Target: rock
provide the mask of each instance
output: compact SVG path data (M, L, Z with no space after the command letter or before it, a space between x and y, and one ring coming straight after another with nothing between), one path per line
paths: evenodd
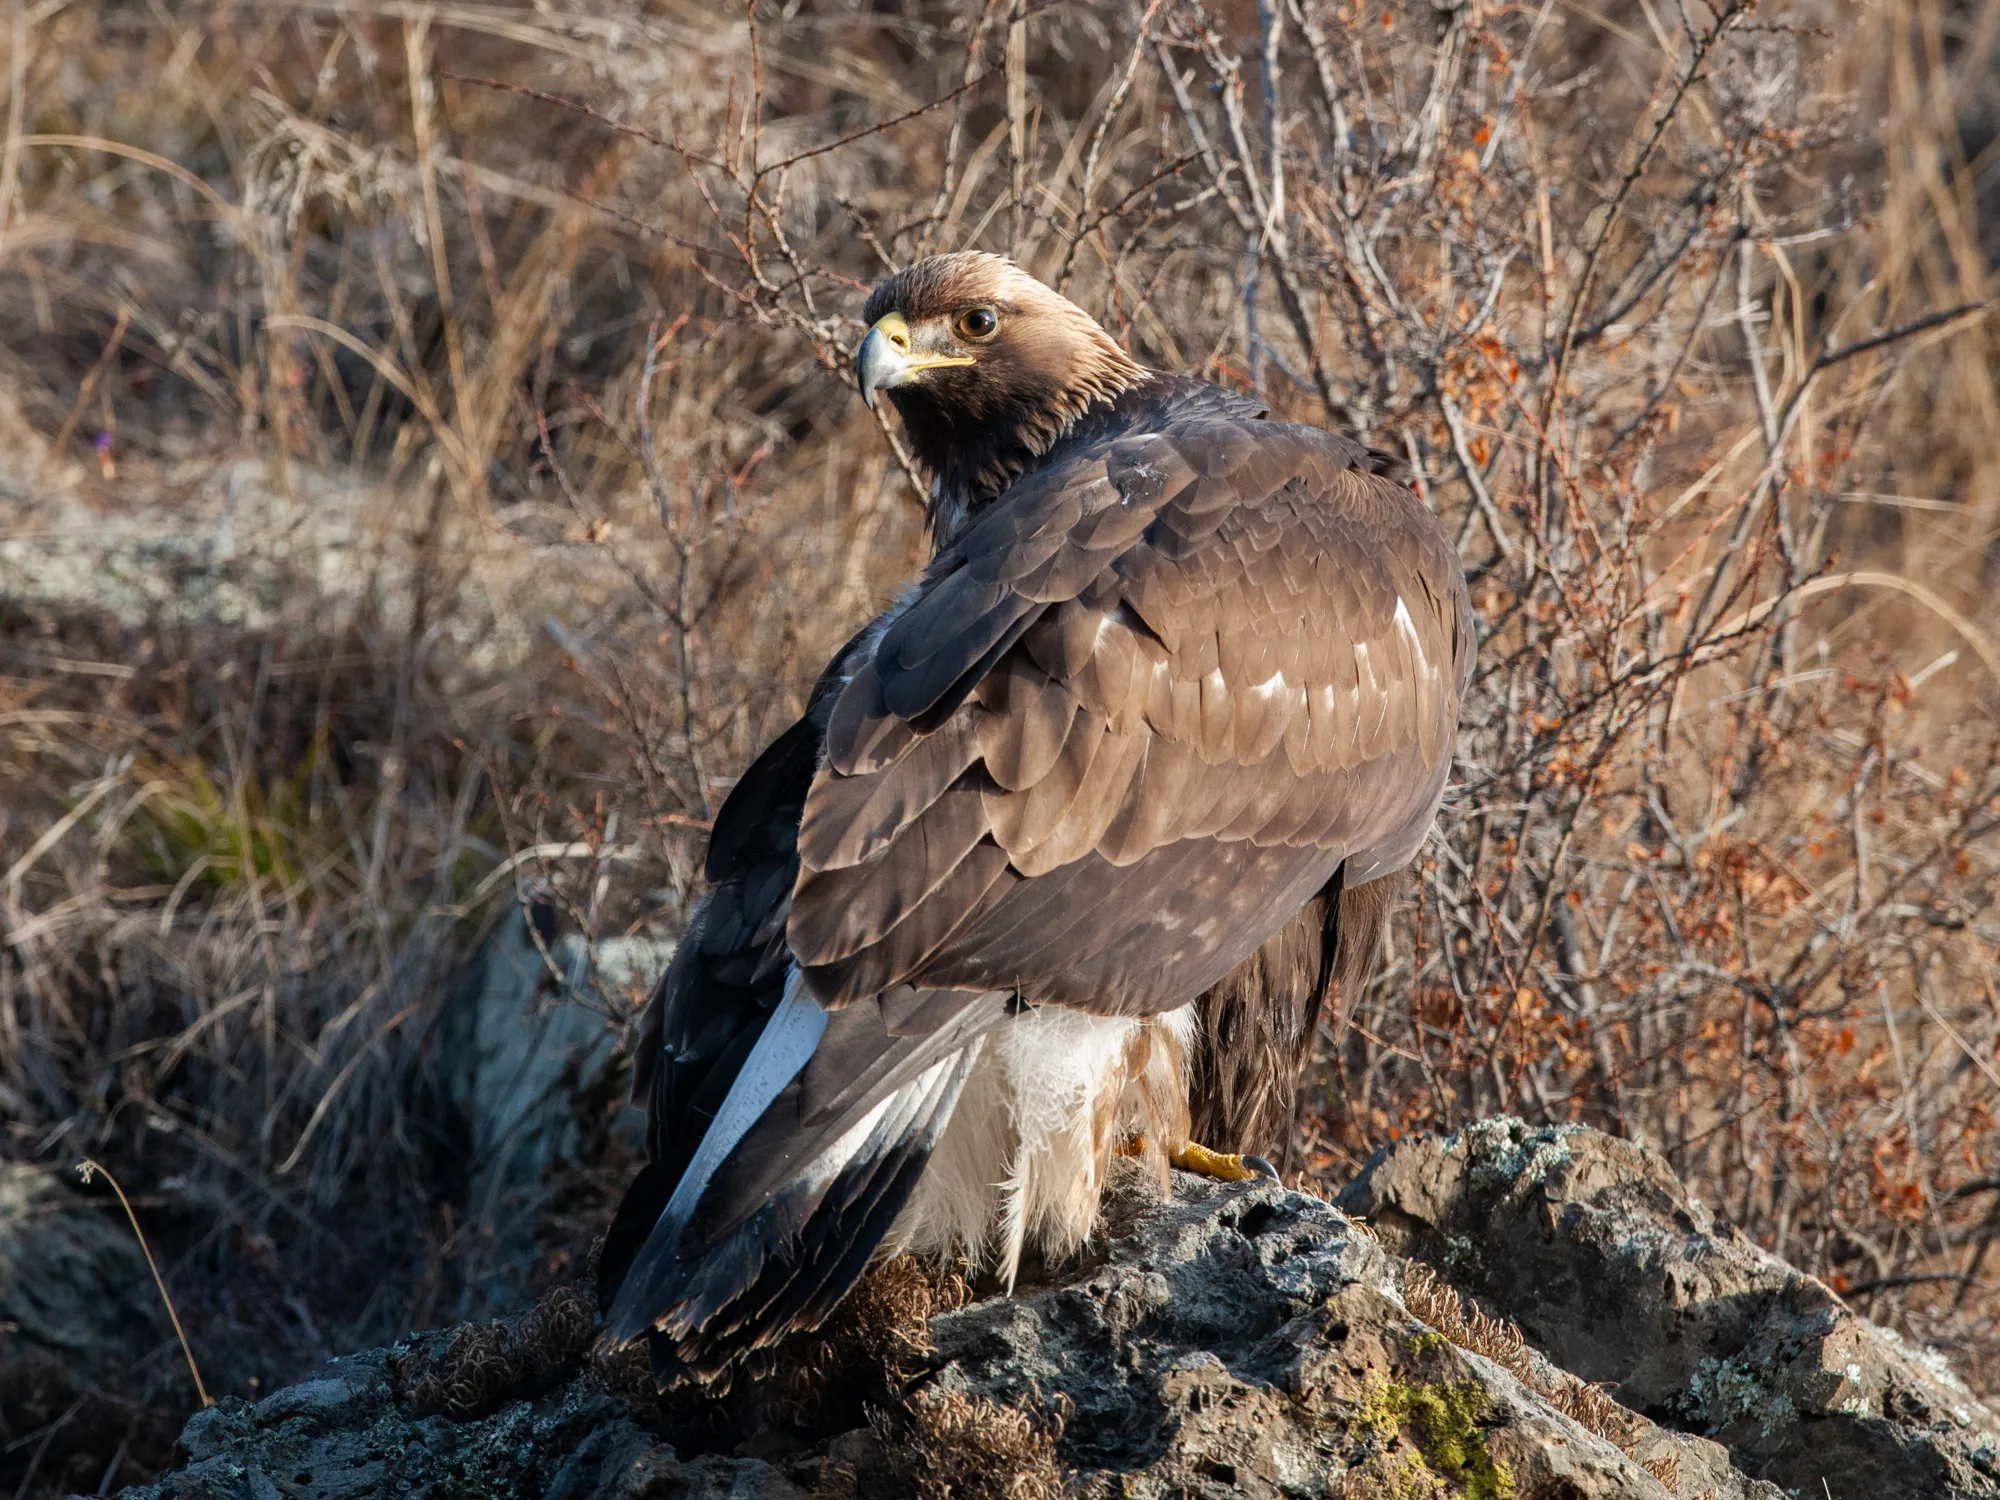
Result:
M1551 1361L1588 1381L1609 1383L1618 1401L1659 1423L1719 1439L1741 1471L1770 1479L1795 1493L1853 1497L1896 1495L1911 1500L2000 1494L2000 1420L1955 1377L1943 1360L1858 1317L1825 1284L1790 1267L1716 1220L1673 1175L1663 1156L1632 1143L1573 1126L1536 1129L1500 1118L1384 1148L1339 1199L1342 1208L1367 1220L1392 1252L1436 1264L1450 1280L1514 1321Z
M177 1416L187 1406L160 1400L179 1367L146 1357L172 1349L172 1337L148 1264L115 1200L87 1198L54 1170L21 1163L0 1162L0 1495L12 1495L38 1474L42 1482L95 1485L105 1468L105 1455L122 1441L149 1453L164 1453Z
M1230 1187L1178 1176L1174 1202L1142 1208L1109 1242L1102 1262L1025 1297L993 1299L934 1320L936 1387L1006 1408L1051 1403L1063 1416L1058 1455L1086 1496L1138 1500L1312 1495L1667 1496L1674 1493L1608 1440L1585 1429L1491 1359L1451 1343L1414 1316L1401 1299L1398 1268L1374 1238L1325 1202L1272 1185Z
M188 1424L181 1467L138 1495L145 1500L327 1500L365 1494L583 1500L939 1500L1224 1500L1625 1500L1780 1500L1770 1480L1832 1498L1990 1494L1978 1456L1996 1418L1931 1363L1846 1311L1829 1292L1717 1228L1650 1152L1586 1131L1530 1131L1514 1122L1492 1122L1447 1138L1406 1142L1379 1156L1338 1206L1264 1182L1225 1186L1176 1174L1172 1200L1156 1203L1129 1184L1114 1195L1093 1251L1039 1284L967 1304L905 1260L880 1270L823 1334L804 1337L728 1392L649 1397L633 1363L584 1351L578 1292L553 1295L525 1318L431 1335L344 1361L254 1407L233 1402ZM1589 1380L1615 1381L1615 1404Z
M588 944L573 934L557 937L551 908L532 907L543 928L539 945L520 909L511 910L491 935L454 993L442 1017L439 1065L447 1097L466 1137L466 1209L471 1222L463 1284L480 1299L460 1307L462 1316L488 1315L520 1303L527 1285L553 1173L576 1162L586 1138L579 1114L593 1110L599 1120L618 1101L620 1082L613 1068L618 1034L607 1018L630 1011L630 996L646 993L671 956L672 944L639 937ZM617 1109L614 1126L633 1132L635 1150L639 1113Z
M252 1405L231 1399L192 1418L181 1436L182 1464L155 1485L124 1493L159 1500L366 1500L387 1495L422 1497L543 1497L560 1500L804 1500L797 1488L760 1460L710 1455L682 1463L672 1448L634 1423L621 1400L593 1382L577 1381L541 1403L515 1402L481 1421L456 1423L441 1417L414 1418L399 1394L394 1365L411 1351L402 1345L335 1361L311 1380Z
M147 1352L167 1331L154 1281L143 1254L115 1202L87 1199L48 1168L0 1161L0 1369L38 1353L55 1357L82 1382L120 1368Z

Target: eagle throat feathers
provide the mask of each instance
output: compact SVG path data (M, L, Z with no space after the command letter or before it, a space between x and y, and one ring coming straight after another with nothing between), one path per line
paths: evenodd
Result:
M973 435L961 433L934 450L911 431L918 460L935 478L925 509L935 551L942 551L979 514L1026 472L1040 465L1089 415L1108 410L1120 397L1153 376L1151 371L1133 361L1079 309L1072 309L1095 336L1070 371L1069 380L1050 391L1044 403L1022 407Z

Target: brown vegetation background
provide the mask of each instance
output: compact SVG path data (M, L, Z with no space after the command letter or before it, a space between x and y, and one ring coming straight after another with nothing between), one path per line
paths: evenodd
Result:
M1458 539L1486 631L1451 795L1378 980L1323 1046L1300 1127L1313 1172L1339 1182L1386 1139L1499 1111L1593 1124L1652 1143L1743 1230L2000 1391L2000 993L2000 384L1989 298L2000 239L2000 7L1980 0L1540 0L1130 0L467 4L15 1L7 28L0 264L0 1155L60 1166L98 1157L133 1194L212 1387L251 1393L335 1353L459 1315L475 1241L435 1083L436 1017L478 936L529 894L590 940L673 929L694 888L706 822L734 772L795 712L819 663L924 556L913 478L849 378L864 289L887 269L939 248L1000 249L1063 288L1148 362L1260 390L1285 417L1339 426L1401 453ZM119 1389L81 1390L0 1433L0 1493L109 1487L155 1465L194 1396L170 1344ZM549 1280L572 1274L631 1163L613 1136L541 1232ZM605 1025L626 1027L638 994L607 996Z

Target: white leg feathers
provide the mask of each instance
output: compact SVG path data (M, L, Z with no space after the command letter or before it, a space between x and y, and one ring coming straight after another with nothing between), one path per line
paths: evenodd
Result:
M1095 1016L1053 1006L1006 1021L987 1037L949 1124L900 1226L899 1240L921 1253L942 1254L963 1246L976 1265L991 1269L1011 1288L1030 1244L1054 1258L1073 1252L1091 1235L1109 1157L1123 1141L1143 1134L1157 1150L1186 1136L1186 1058L1194 1021L1191 1007L1142 1020Z

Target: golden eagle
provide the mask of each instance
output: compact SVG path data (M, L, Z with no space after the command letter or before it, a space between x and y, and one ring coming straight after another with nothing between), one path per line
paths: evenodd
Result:
M1381 880L1413 859L1438 809L1476 636L1455 548L1383 454L1336 433L1271 420L1255 398L1138 365L1083 311L999 256L966 252L921 261L873 291L857 365L864 400L887 394L929 474L935 557L919 579L832 658L800 718L756 759L719 810L706 859L707 891L643 1021L633 1089L649 1106L648 1163L629 1191L599 1261L610 1340L649 1339L658 1378L716 1375L740 1354L822 1320L880 1253L960 1248L1010 1286L1026 1252L1060 1257L1088 1238L1113 1154L1148 1155L1164 1188L1168 1162L1246 1176L1243 1160L1191 1144L1190 1092L1203 1127L1256 1142L1288 1126L1295 1072L1333 969L1374 947Z

